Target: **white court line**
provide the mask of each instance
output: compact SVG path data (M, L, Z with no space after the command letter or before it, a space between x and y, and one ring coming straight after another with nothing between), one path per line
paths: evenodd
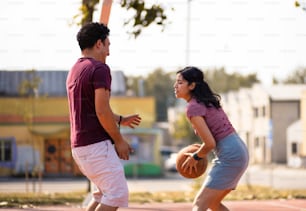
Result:
M293 209L293 210L306 211L306 208L304 207L299 207L292 205L282 204L281 201L279 203L275 202L268 202L266 203L276 207L280 207L281 209L281 207Z

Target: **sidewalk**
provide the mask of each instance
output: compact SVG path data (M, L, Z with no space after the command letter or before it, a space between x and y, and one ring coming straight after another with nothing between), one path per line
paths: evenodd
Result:
M225 201L224 204L232 211L306 211L306 200L272 200L258 201L252 200L254 201ZM119 208L118 211L191 211L191 203L151 203L149 204L130 204L130 208ZM17 209L15 208L0 209L4 211L84 211L84 209L76 207L52 206L47 207L25 208L27 207Z

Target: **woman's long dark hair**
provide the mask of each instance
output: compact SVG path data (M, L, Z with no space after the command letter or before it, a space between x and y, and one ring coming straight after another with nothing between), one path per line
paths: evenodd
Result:
M204 81L204 76L203 72L199 69L191 66L192 67L186 67L183 69L177 72L177 74L181 74L184 79L190 84L194 82L195 83L195 87L191 92L192 97L193 97L198 101L196 102L204 103L207 107L211 107L213 106L217 108L221 108L220 99L221 99L220 95L217 94L213 92L205 80Z

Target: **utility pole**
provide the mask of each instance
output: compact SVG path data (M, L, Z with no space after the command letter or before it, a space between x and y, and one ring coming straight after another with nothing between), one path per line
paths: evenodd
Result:
M190 2L193 0L187 0L187 12L186 29L186 52L185 57L186 55L186 62L185 60L186 64L184 65L189 66L190 48Z

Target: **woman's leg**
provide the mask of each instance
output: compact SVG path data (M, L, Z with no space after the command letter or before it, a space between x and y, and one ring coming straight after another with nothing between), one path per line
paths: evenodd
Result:
M95 211L117 211L118 207L113 207L103 204L99 204L97 208L96 207Z
M223 199L231 190L219 190L202 187L195 198L194 202L193 203L193 207L192 211L205 211L209 209L209 208L213 211L226 211L228 210L221 202Z
M216 194L216 199L209 208L213 211L229 211L229 210L225 205L221 203L225 196L229 193L230 193L231 190L220 190L224 192L220 194Z

